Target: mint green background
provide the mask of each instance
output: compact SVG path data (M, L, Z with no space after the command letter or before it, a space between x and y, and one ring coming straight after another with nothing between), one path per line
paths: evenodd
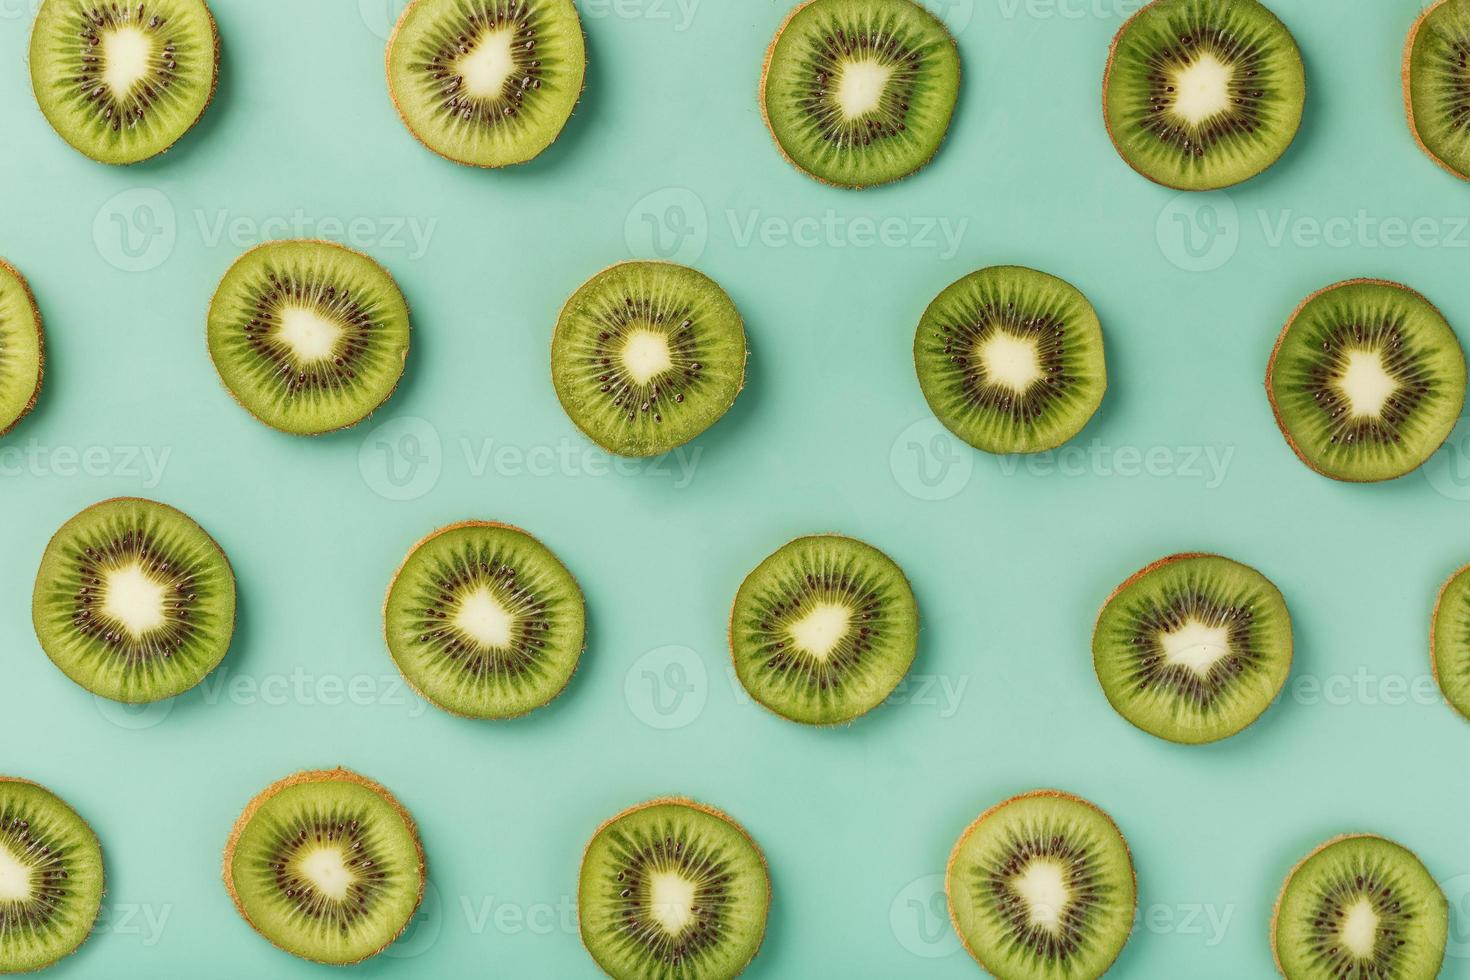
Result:
M57 977L329 976L266 945L235 914L218 880L219 853L236 813L264 785L298 768L346 764L388 784L419 818L437 895L411 944L355 970L364 976L581 977L596 973L564 919L583 845L601 819L651 796L684 792L733 812L767 849L777 893L767 942L750 977L970 977L978 970L921 900L963 826L995 801L1041 785L1068 788L1109 809L1134 847L1142 905L1163 908L1137 929L1113 976L1229 980L1270 974L1267 921L1282 875L1316 842L1345 830L1382 832L1417 850L1458 905L1453 954L1470 953L1470 786L1462 759L1470 729L1445 706L1383 697L1288 697L1245 734L1209 748L1172 747L1132 729L1108 707L1090 671L1089 631L1102 598L1137 566L1178 549L1214 549L1262 568L1288 596L1299 641L1293 684L1358 673L1424 687L1429 609L1439 583L1470 556L1465 436L1421 472L1386 486L1341 486L1309 473L1278 436L1261 385L1269 348L1285 317L1308 291L1357 274L1405 280L1468 325L1469 188L1436 168L1412 144L1400 108L1399 59L1415 3L1275 1L1303 47L1312 91L1299 140L1276 168L1227 195L1237 212L1238 251L1212 273L1183 271L1167 231L1200 203L1143 181L1116 157L1100 124L1099 79L1120 8L1110 0L979 0L959 37L967 78L949 143L928 171L897 186L856 194L827 189L787 168L769 142L754 100L762 54L786 0L703 0L685 31L671 0L583 4L592 62L585 99L564 137L539 161L508 173L447 164L416 145L394 116L382 78L384 0L350 0L215 0L226 54L218 99L199 128L165 158L124 170L92 164L57 140L34 107L26 76L27 0L0 0L4 179L0 181L0 251L28 274L46 314L51 358L41 408L0 447L145 447L172 455L156 489L132 475L7 474L0 481L0 770L46 782L92 821L108 850L109 905L169 914L157 942L120 911ZM651 474L538 476L506 466L473 476L460 443L584 448L553 396L546 358L558 306L592 272L631 255L625 224L640 198L668 187L693 189L708 210L708 245L695 264L723 282L747 317L752 351L749 386L730 415L704 438L692 485ZM1113 387L1078 446L1233 450L1227 479L1034 472L947 445L928 463L974 469L950 499L926 502L904 491L904 461L926 445L898 439L927 413L909 361L914 323L941 287L983 264L1028 263L1071 280L1093 299L1105 326ZM205 352L203 318L213 286L244 245L206 239L219 211L255 222L274 215L438 221L424 256L384 241L367 249L393 270L414 308L416 337L405 385L373 424L315 441L281 436L252 421L220 388ZM512 521L541 535L580 577L590 605L592 640L579 676L554 706L513 724L475 724L408 702L361 705L230 695L224 685L284 676L391 678L378 609L389 577L413 541L441 524L472 517ZM211 688L121 726L52 667L35 644L28 612L33 574L49 534L82 506L115 494L148 494L186 509L219 538L238 570L242 614L233 651ZM821 529L855 534L886 550L911 574L927 624L915 672L966 687L956 713L925 703L891 704L849 729L806 731L749 705L728 682L723 623L741 576L785 539ZM754 214L788 220L834 215L969 221L961 248L741 246L734 231ZM443 475L430 493L403 503L377 495L358 465L374 424L402 416L422 418L443 441ZM707 706L686 728L662 732L638 720L624 684L638 657L669 644L690 648L708 668ZM175 211L177 242L156 269L122 272L106 202L133 187L160 190ZM1272 242L1265 231L1284 215L1351 218L1433 218L1443 244ZM1200 905L1231 916L1221 939L1189 910ZM478 933L467 918L490 898L491 918ZM1470 960L1450 958L1444 976L1470 978Z

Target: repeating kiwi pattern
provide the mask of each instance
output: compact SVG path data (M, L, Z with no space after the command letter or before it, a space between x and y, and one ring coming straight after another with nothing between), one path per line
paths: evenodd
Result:
M163 700L193 688L226 657L235 627L235 578L222 549L189 516L155 501L116 499L91 506L57 531L40 563L32 606L38 644L63 673L98 697L130 704ZM1257 0L1152 0L1118 30L1103 78L1103 120L1121 159L1151 181L1187 191L1228 187L1267 171L1290 147L1308 95L1301 55L1287 26ZM1359 278L1319 289L1291 315L1268 361L1266 390L1283 437L1309 468L1343 482L1387 481L1416 469L1444 443L1464 407L1467 363L1455 329L1431 302L1404 284ZM941 20L912 0L810 0L793 8L768 48L757 103L782 156L812 178L853 190L906 178L930 162L947 136L960 89L960 51ZM437 532L415 547L390 588L383 612L388 650L411 685L444 710L475 719L508 718L543 706L565 689L585 646L585 602L575 578L543 544L510 525L472 520ZM209 348L226 388L259 419L288 434L315 434L359 423L393 394L408 358L409 310L388 269L330 242L271 242L243 256L223 279L207 314ZM382 784L339 768L304 771L276 782L248 803L225 844L223 881L241 916L269 942L307 960L346 965L377 955L403 933L425 895L426 859L412 815ZM1250 725L1277 696L1292 661L1291 621L1283 594L1260 572L1218 555L1163 557L1123 583L1104 603L1092 642L1102 692L1122 717L1157 737L1193 744L1232 736ZM629 263L596 276L567 302L552 347L553 382L570 418L594 441L623 456L657 455L697 437L728 410L745 382L746 336L733 300L702 272L664 263ZM1138 892L1131 854L1119 828L1098 806L1057 790L1035 790L986 809L955 843L945 877L953 926L966 949L999 980L1093 980L1108 971L1132 933ZM577 897L582 938L591 958L616 980L714 980L738 975L760 951L773 898L764 852L729 814L680 797L634 805L598 828L584 853ZM940 421L980 451L1038 453L1071 440L1097 412L1107 385L1100 323L1086 297L1063 279L1014 265L980 270L941 293L920 320L913 349L919 383ZM588 56L574 0L411 0L385 50L389 93L407 129L431 151L460 164L497 168L532 161L558 138L581 98ZM797 723L846 723L881 703L906 676L919 642L917 603L901 568L875 547L834 534L791 541L740 585L729 628L736 675L758 703ZM27 59L35 103L62 140L100 164L134 164L170 149L205 115L219 79L221 42L206 0L41 0ZM1286 875L1269 929L1272 955L1286 980L1427 980L1439 974L1449 931L1449 902L1411 850L1361 833L1324 842ZM50 789L0 775L0 974L44 969L75 951L93 931L104 893L103 847L85 820ZM1404 106L1413 140L1436 165L1470 180L1470 0L1437 0L1411 25L1401 62ZM40 309L21 271L0 260L0 436L37 405L45 361ZM1430 618L1430 660L1447 703L1470 719L1470 569L1460 569L1442 587Z

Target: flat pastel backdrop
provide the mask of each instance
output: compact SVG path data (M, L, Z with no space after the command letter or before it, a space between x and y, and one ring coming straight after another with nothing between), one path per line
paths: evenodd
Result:
M754 98L763 54L786 0L632 0L583 2L591 62L585 99L560 142L529 167L486 173L443 162L411 140L387 100L381 57L393 0L215 0L225 57L218 98L197 130L163 158L125 170L92 164L55 138L32 103L25 64L30 0L0 1L4 179L0 181L0 251L28 274L45 312L51 358L39 411L0 446L0 739L3 771L48 783L92 822L107 847L108 915L87 947L53 972L63 978L335 976L270 948L237 917L217 877L221 847L238 812L257 790L295 769L346 764L389 785L419 819L431 869L431 901L403 944L355 971L364 976L593 977L570 915L581 847L601 819L658 794L686 793L736 814L767 850L776 892L768 937L750 977L972 977L978 968L955 944L934 886L955 837L978 812L1015 792L1055 785L1110 810L1133 846L1144 914L1113 976L1229 980L1270 975L1267 920L1283 874L1311 846L1342 831L1378 831L1417 849L1458 907L1446 977L1470 977L1470 785L1463 763L1470 727L1426 692L1428 619L1435 590L1470 554L1470 440L1461 433L1425 471L1381 487L1339 485L1309 473L1277 435L1261 383L1272 340L1298 300L1327 282L1365 274L1410 282L1470 332L1470 189L1433 166L1412 143L1400 108L1399 55L1416 3L1275 1L1303 48L1312 90L1301 135L1279 166L1225 196L1182 198L1132 173L1111 150L1098 111L1103 60L1129 0L957 0L949 6L964 59L965 83L949 142L930 169L900 185L858 194L828 189L789 169L770 144ZM235 563L242 602L234 650L205 688L147 712L101 705L54 669L35 644L28 611L34 571L50 533L95 500L140 493L183 507L215 534ZM214 285L239 251L299 215L308 234L348 231L396 274L415 311L415 343L405 384L379 416L355 431L314 440L284 437L251 420L221 389L204 349L204 314ZM541 535L578 575L591 607L591 643L574 684L552 707L513 724L463 722L402 696L380 636L380 598L409 545L436 526L471 517L512 521ZM752 350L749 385L731 414L676 461L611 473L560 411L548 377L548 342L559 304L594 271L656 247L717 277L745 312ZM1088 637L1098 605L1118 581L1156 556L1189 548L1219 551L1262 568L1289 597L1299 643L1291 693L1248 732L1211 748L1174 747L1136 731L1110 709L1092 676ZM1069 278L1093 299L1105 326L1112 386L1104 408L1056 471L975 454L935 435L910 364L913 328L928 301L952 279L995 262L1028 264ZM724 621L741 576L787 538L822 529L848 532L886 549L911 575L926 621L913 687L849 729L807 730L762 712L729 682ZM156 487L132 451L169 455ZM1423 220L1417 245L1382 219ZM1338 234L1314 242L1312 224L1336 218ZM858 218L891 219L882 243ZM965 229L951 250L934 228ZM401 229L433 228L423 249Z

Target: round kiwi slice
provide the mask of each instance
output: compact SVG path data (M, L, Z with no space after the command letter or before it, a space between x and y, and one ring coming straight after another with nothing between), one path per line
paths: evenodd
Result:
M410 344L409 309L391 274L370 257L325 240L272 241L249 250L231 266L212 299L208 317L209 352L225 386L243 407L262 422L289 434L314 435L349 427L363 420L390 397L402 377Z
M581 939L594 960L613 980L727 980L740 974L756 955L763 940L771 898L771 885L763 854L753 839L729 815L686 799L665 797L628 809L600 826L584 852L579 879L578 904Z
M1277 901L1271 925L1272 948L1278 969L1287 980L1430 980L1438 976L1446 948L1449 920L1448 901L1430 873L1412 852L1382 837L1351 834L1331 840L1318 847L1290 872Z
M387 47L387 72L390 94L405 124L423 145L454 162L483 167L500 167L530 161L553 143L569 120L582 91L586 65L585 43L580 19L572 0L415 0L403 11Z
M1409 125L1416 141L1428 156L1446 170L1463 179L1470 179L1470 0L1440 0L1422 13L1411 28L1405 48L1403 71L1404 96Z
M585 646L585 602L575 578L549 549L523 530L504 524L466 521L439 530L416 544L395 576L385 601L385 630L390 653L408 682L424 697L453 714L492 720L522 715L547 704L565 689L576 669Z
M970 954L998 980L1093 980L1103 975L1117 958L1130 936L1136 907L1136 882L1129 847L1111 818L1093 804L1069 794L1044 789L1012 798L985 812L967 828L953 849L946 872L946 889L952 923Z
M840 187L862 188L899 180L921 169L934 157L947 134L959 91L961 70L957 46L940 19L911 0L811 0L792 10L768 49L760 90L761 111L780 151L791 164L820 181Z
M31 34L29 63L33 89L41 110L56 132L75 149L104 164L129 164L150 158L170 148L199 120L213 97L218 76L219 44L214 20L204 0L43 0Z
M881 704L905 677L915 657L919 631L918 605L905 574L886 554L856 539L831 534L802 537L783 546L746 577L737 594L731 615L730 638L735 669L741 683L756 701L782 717L805 724L828 725L851 721Z
M234 577L226 556L210 536L187 515L162 503L134 498L121 498L94 504L66 523L49 542L38 571L32 606L35 631L45 653L71 679L94 694L124 703L146 703L168 698L192 689L221 662L230 646L235 624L236 594Z
M694 269L663 262L627 262L602 271L577 290L562 309L552 341L552 378L559 400L576 426L597 444L615 454L637 457L656 456L689 442L719 420L732 405L744 385L747 348L742 318L731 299L716 282Z
M337 965L358 963L384 950L405 930L422 900L426 879L424 856L413 818L386 788L358 774L342 769L300 772L272 785L250 802L234 826L224 853L224 883L241 916L262 936L277 947L308 960Z
M1284 153L1298 132L1307 91L1301 54L1287 27L1266 7L1255 0L1153 0L1125 22L1113 42L1104 77L1104 117L1109 134L1120 155L1133 169L1153 181L1180 190L1216 189L1239 183L1264 171Z
M1430 641L1432 671L1447 702L1462 715L1470 720L1470 566L1465 566L1450 577L1441 588L1433 611Z
M1175 743L1196 744L1216 741L1239 732L1259 717L1277 697L1290 671L1293 647L1290 615L1280 591L1258 571L1224 557L1205 554L1179 554L1159 560L1136 573L1116 589L1102 608L1093 635L1094 668L1109 702L1125 719L1146 732Z
M39 396L44 372L44 341L41 317L28 284L19 271L0 258L0 436L7 434L33 409Z
M913 347L919 382L930 408L947 428L970 445L992 453L1032 453L1056 448L1080 432L1095 414L1106 392L1107 378L1101 327L1093 307L1079 290L1059 278L1027 268L1010 266L981 269L948 286L930 305L920 321Z
M104 869L100 843L89 825L65 802L45 788L25 780L0 776L0 973L24 973L46 968L77 950L89 936L99 914L104 887Z
M1297 307L1277 340L1268 365L1266 385L1277 423L1291 448L1312 470L1339 481L1368 482L1397 478L1419 467L1443 444L1456 425L1465 401L1467 373L1464 351L1452 327L1427 299L1406 286L1381 280L1359 279L1339 283L1314 293Z

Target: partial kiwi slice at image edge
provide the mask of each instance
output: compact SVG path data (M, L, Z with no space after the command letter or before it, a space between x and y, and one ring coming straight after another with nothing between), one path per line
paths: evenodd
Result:
M1402 71L1405 110L1410 131L1421 150L1439 166L1460 179L1470 180L1470 67L1470 3L1465 0L1439 0L1419 15L1410 29L1405 46Z
M0 866L20 873L8 876L12 886L0 906L0 974L27 973L47 968L75 952L90 936L99 915L106 882L101 844L91 827L71 806L48 789L28 780L0 775Z
M391 582L384 606L385 635L391 656L411 687L428 701L453 714L474 719L506 719L522 716L550 703L566 689L579 664L586 644L586 606L578 582L551 550L523 529L499 522L466 521L437 530L414 546Z
M952 925L969 954L997 980L1051 980L1062 975L1073 980L1094 980L1106 973L1123 950L1132 931L1137 902L1136 878L1129 846L1112 818L1097 806L1077 796L1055 790L1038 790L1009 799L985 811L963 832L952 851L946 868L945 887Z
M527 162L546 150L558 137L570 119L582 93L586 71L586 50L582 24L573 0L414 0L402 12L387 46L387 75L390 95L403 122L418 141L437 154L456 163L487 168L498 168Z
M44 378L45 344L42 318L29 285L21 273L4 259L0 259L0 438L9 433L33 410L39 398Z
M1445 442L1458 422L1465 401L1467 378L1464 350L1454 330L1430 300L1403 284L1377 279L1353 279L1331 285L1308 296L1293 312L1275 343L1267 369L1266 386L1275 419L1289 446L1309 468L1326 477L1347 482L1375 482L1399 478L1423 465Z
M938 152L948 132L960 89L961 65L957 44L941 20L913 0L809 0L792 10L771 41L762 74L759 97L762 114L780 152L791 165L819 181L842 188L859 189L901 180L924 168Z
M1447 703L1465 719L1470 721L1470 564L1454 573L1439 590L1432 615L1430 637L1430 656L1432 673Z
M74 682L98 696L129 704L151 703L181 694L197 686L225 657L234 635L237 585L224 550L191 517L168 505L139 498L117 498L90 506L63 525L48 543L38 571L32 601L33 625L41 647L56 666Z
M335 965L357 964L387 949L406 930L422 900L427 879L424 853L413 817L383 785L347 769L301 771L267 787L249 803L236 822L226 844L223 861L223 882L240 915L258 934L282 950L311 961Z
M635 806L601 824L584 850L577 889L579 929L585 949L612 980L728 980L740 974L757 955L764 939L773 894L763 851L746 830L727 813L683 797L666 797Z
M1446 949L1450 914L1445 895L1418 857L1401 845L1376 835L1352 834L1330 839L1309 853L1287 876L1274 908L1270 929L1271 945L1277 969L1286 980L1337 980L1344 977L1372 977L1384 980L1432 980L1439 975Z
M59 136L85 156L105 164L134 164L168 150L198 122L213 98L217 86L220 54L219 36L213 16L204 0L43 0L30 38L29 61L32 88L42 113Z

